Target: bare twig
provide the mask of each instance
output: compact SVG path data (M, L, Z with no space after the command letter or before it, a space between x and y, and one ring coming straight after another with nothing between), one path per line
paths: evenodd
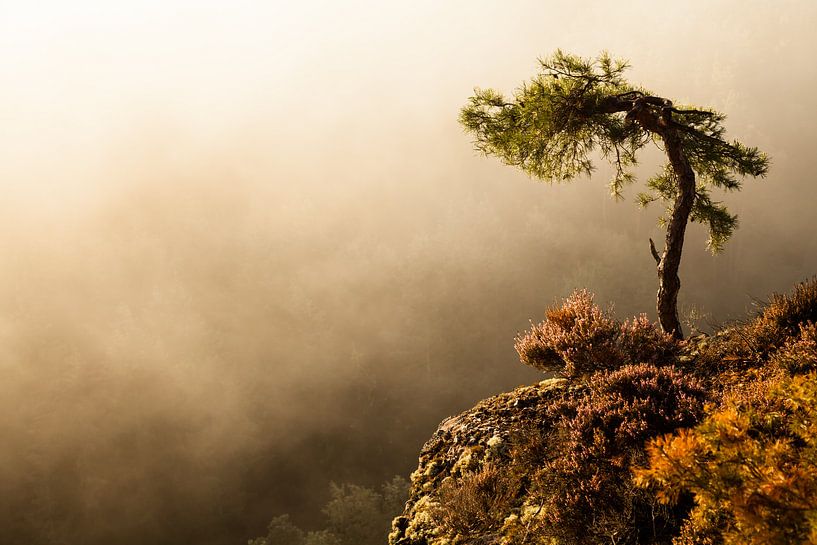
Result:
M649 240L651 253L656 262L659 266L661 262L661 258L655 247L653 240L650 238Z

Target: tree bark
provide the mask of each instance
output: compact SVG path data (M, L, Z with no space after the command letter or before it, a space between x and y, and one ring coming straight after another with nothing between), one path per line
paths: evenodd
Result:
M686 228L696 195L695 175L683 151L680 139L674 129L667 127L662 135L668 157L677 180L678 190L669 222L667 227L665 248L657 267L659 286L657 297L657 308L660 326L662 330L677 339L683 339L683 334L677 311L677 299L681 284L678 274Z
M677 339L683 339L683 334L677 310L677 299L681 284L678 275L686 228L696 196L696 185L695 174L684 152L679 131L685 127L672 121L672 111L677 111L669 100L659 97L647 96L637 90L620 95L608 97L596 106L596 111L603 113L626 112L625 120L637 123L646 131L658 135L664 142L665 150L675 177L678 189L667 228L664 252L659 256L651 240L651 252L656 260L659 285L657 296L657 309L659 321L662 330Z
M677 310L677 299L681 284L678 273L680 264L686 228L696 196L696 187L695 174L684 152L682 142L678 130L672 120L672 103L668 100L651 97L643 97L632 101L632 107L627 114L627 118L638 123L646 130L659 135L664 142L665 150L675 177L678 189L670 218L668 223L664 250L657 261L657 270L659 281L659 287L657 295L657 309L659 321L662 330L677 339L683 339L683 334ZM654 108L656 99L664 102L659 111Z

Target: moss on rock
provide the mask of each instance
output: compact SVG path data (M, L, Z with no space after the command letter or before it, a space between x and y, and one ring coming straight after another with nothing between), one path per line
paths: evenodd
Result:
M389 545L452 545L475 542L476 536L446 535L437 522L435 513L439 508L439 493L445 480L456 479L480 470L487 462L508 462L511 455L511 446L521 434L548 424L548 408L555 399L563 397L567 391L577 388L564 379L550 379L531 386L525 386L484 400L468 411L443 421L433 435L422 448L417 469L412 473L409 497L404 513L393 521ZM506 525L509 534L517 530L512 520L502 527L504 535ZM501 535L481 537L499 540Z

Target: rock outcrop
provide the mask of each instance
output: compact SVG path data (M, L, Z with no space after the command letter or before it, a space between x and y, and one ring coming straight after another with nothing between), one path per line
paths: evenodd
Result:
M644 317L620 324L592 305L592 296L572 296L517 343L524 361L545 370L562 360L565 379L551 379L486 399L468 411L443 421L422 449L403 514L393 520L388 545L661 545L703 543L742 543L760 539L764 543L800 543L817 534L817 505L814 501L816 456L813 424L817 408L817 280L799 284L790 295L777 295L755 316L710 335L699 335L657 351L663 340Z
M531 386L526 386L483 400L471 409L443 421L433 435L422 448L417 470L412 473L409 496L404 513L393 520L389 545L442 545L458 541L457 536L446 535L436 522L435 511L439 509L438 494L446 480L458 478L469 472L478 471L487 461L499 464L509 461L511 443L522 433L547 425L547 408L556 397L565 396L572 388L565 379L550 379ZM496 535L470 536L474 542L499 542L514 529L509 527L520 521L536 507L523 504L516 514L511 516L504 531Z

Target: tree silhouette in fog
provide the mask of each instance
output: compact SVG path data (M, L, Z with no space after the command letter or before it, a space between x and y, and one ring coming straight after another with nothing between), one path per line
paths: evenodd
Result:
M247 545L380 545L385 542L390 526L391 520L403 510L409 486L408 480L396 475L392 480L382 484L379 490L353 484L330 484L330 499L322 509L326 519L326 528L315 531L304 531L293 523L289 515L285 514L274 517L268 525L266 535L249 541Z

